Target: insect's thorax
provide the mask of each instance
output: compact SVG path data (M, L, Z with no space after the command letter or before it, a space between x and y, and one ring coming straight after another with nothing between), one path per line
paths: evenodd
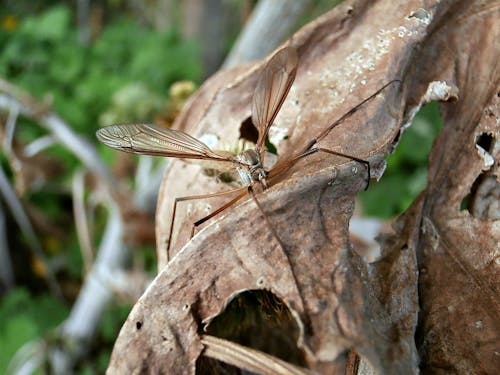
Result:
M243 185L248 185L254 182L261 182L264 187L268 187L265 180L267 176L267 171L263 167L260 155L256 150L252 149L248 149L239 154L236 159L239 163L237 169L241 179Z

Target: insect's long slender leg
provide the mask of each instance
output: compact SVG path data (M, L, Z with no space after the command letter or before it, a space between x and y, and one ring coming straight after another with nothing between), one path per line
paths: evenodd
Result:
M234 204L241 199L247 195L246 186L245 186L240 188L237 190L241 190L245 189L246 190L241 193L239 194L230 201L226 203L222 206L217 209L206 216L199 220L194 223L192 228L191 237L193 237L195 232L195 230L197 227L218 214Z
M270 170L268 175L268 179L272 179L284 172L294 165L297 161L309 155L316 153L318 151L315 149L308 149L308 150L297 155L291 158L277 164Z
M269 173L269 178L271 179L287 170L299 160L307 156L315 153L321 151L354 160L364 164L367 168L368 176L367 184L365 190L369 187L370 167L368 161L349 155L326 149L318 147L312 148L321 140L327 136L333 129L355 113L365 104L373 99L385 89L389 86L395 83L401 84L403 82L399 79L395 79L390 81L345 113L326 128L315 138L311 140L299 154L289 159L274 166Z
M375 98L379 94L386 88L392 84L397 83L402 84L402 80L396 79L390 81L377 90L373 94L366 98L348 111L330 125L325 129L316 137L314 141L319 141L327 136L332 130L334 128L340 124L345 120L351 116L361 108L365 104ZM315 142L311 141L306 149L310 148Z
M264 209L258 200L253 189L251 185L248 186L248 191L253 199L265 220L273 235L277 241L280 246L282 251L288 262L289 266L294 282L297 287L299 296L304 311L306 308L305 302L301 292L297 278L291 261L286 250L286 248L283 242L279 236L277 231L274 225L272 224L264 210Z
M172 241L172 236L174 227L174 223L176 214L177 206L178 203L183 201L203 199L226 195L239 192L245 190L243 195L247 194L246 190L246 186L238 188L221 192L208 194L179 197L176 197L174 202L169 231L169 242L167 248L167 263L170 259L170 249ZM198 224L199 226L203 222L207 220L215 214L205 220ZM221 212L219 210L217 213ZM192 232L193 234L194 228Z
M370 165L368 161L354 156L342 153L324 148L320 147L312 148L308 147L308 150L285 161L275 166L269 173L269 177L270 179L274 178L280 174L287 170L294 165L297 161L310 155L314 154L318 152L323 152L334 155L342 157L362 163L367 169L367 183L365 189L368 189L370 177ZM315 139L311 142L313 145L317 143Z
M258 200L253 189L251 185L249 185L248 188L248 192L252 197L257 206L261 212L272 233L284 251L285 251L285 247L278 234L276 230L270 221L262 206Z

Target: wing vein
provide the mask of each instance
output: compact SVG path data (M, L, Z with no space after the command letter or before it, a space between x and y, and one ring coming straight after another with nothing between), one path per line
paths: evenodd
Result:
M167 128L162 128L147 124L134 124L132 125L112 125L98 130L97 135L98 139L103 143L113 148L126 152L158 156L175 157L189 159L203 159L233 162L233 156L219 155L202 142L191 136L183 132Z

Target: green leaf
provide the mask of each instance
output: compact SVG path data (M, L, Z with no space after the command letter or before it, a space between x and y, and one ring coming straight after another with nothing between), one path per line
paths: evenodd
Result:
M57 41L63 39L69 29L70 21L70 11L68 7L64 6L56 6L47 11L40 16L35 16L27 17L21 25L20 28L20 32L27 36L40 41Z
M360 193L360 197L362 202L365 214L369 216L375 216L385 218L390 218L399 213L399 205L406 195L406 186L405 181L406 179L404 175L399 174L395 175L384 176L379 183L371 183L369 189Z
M61 323L68 313L67 308L60 301L49 295L42 295L36 296L30 295L24 288L19 288L11 291L0 300L0 342L2 343L0 353L0 373L4 373L7 366L15 352L23 345L29 341L36 339Z
M360 194L366 215L388 218L401 214L408 208L419 193L425 188L427 181L427 167L429 154L434 140L442 126L442 122L437 104L431 103L422 108L416 116L411 127L404 132L395 152L387 158L387 168L379 183L371 184L369 190Z

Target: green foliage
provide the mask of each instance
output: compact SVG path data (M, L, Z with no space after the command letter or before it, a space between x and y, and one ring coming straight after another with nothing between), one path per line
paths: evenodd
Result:
M434 140L442 125L438 107L436 103L431 103L421 109L415 118L411 127L404 132L395 152L387 158L387 168L379 183L371 183L368 190L360 194L364 210L367 215L388 218L398 215L408 208L417 195L425 188L427 181L427 159Z
M124 322L130 312L131 306L127 305L120 305L116 304L107 308L105 312L101 321L100 330L100 334L103 341L110 343L114 342L123 322Z
M21 2L26 5L0 10L0 76L43 101L78 133L94 140L100 118L105 125L116 122L148 121L165 106L169 87L177 80L200 81L201 67L196 43L182 40L175 30L161 33L138 25L121 14L106 21L96 38L87 46L79 44L73 5L59 1L60 5L52 6L50 1L36 7L31 2ZM49 258L54 254L63 259L64 267L56 275L70 285L78 285L83 274L82 254L71 222L72 204L68 183L79 163L70 150L60 146L53 146L43 154L63 163L63 171L51 178L42 191L28 191L23 198L42 215L49 227L64 228L64 235L54 239L54 234L38 233ZM68 315L68 308L49 296L32 296L24 289L18 289L1 298L0 306L0 373L3 373L13 354L27 341L44 337ZM88 363L79 364L79 373L103 373L107 365L113 342L130 308L128 305L110 308L97 335L98 346L92 352ZM38 124L20 117L15 139L27 144L45 134ZM95 242L102 231L104 215L96 210ZM0 161L10 174L5 156L0 152ZM103 155L117 155L112 150L102 148ZM145 261L150 268L155 267L150 255ZM22 272L35 272L28 265ZM50 250L46 243L50 241L56 250Z
M50 95L56 112L81 133L92 134L97 128L98 116L111 104L110 99L116 91L133 82L140 82L149 90L165 97L169 86L176 80L185 79L196 81L200 78L201 70L199 63L196 44L182 40L175 31L160 33L139 26L125 19L119 19L106 26L97 40L88 47L80 45L77 41L77 33L72 24L70 8L63 6L57 6L39 15L24 18L16 30L0 30L0 74L14 83L26 88L29 92L39 96Z
M122 325L126 319L130 311L131 307L130 305L111 304L105 311L101 321L98 334L96 339L98 352L93 356L82 363L79 367L77 373L82 375L87 374L104 374L108 365L111 354L111 350Z
M199 80L201 73L196 44L181 39L174 30L161 33L139 26L122 16L113 19L103 27L101 34L88 46L79 45L72 10L66 5L58 5L28 16L20 14L14 16L4 13L0 35L0 75L39 98L45 97L59 115L79 133L94 139L100 116L103 124L152 120L153 113L158 113L164 104L169 87L176 80ZM45 154L63 163L65 168L64 174L51 179L51 183L58 184L60 192L79 163L71 151L59 145L54 145ZM50 208L50 218L57 218L68 206L60 203L61 199L66 199L65 194L53 195L38 193L26 197L46 214ZM20 119L16 132L16 139L28 143L44 134L44 130L27 119ZM10 22L8 28L5 20L7 16L20 21ZM108 149L104 153L116 156L115 152ZM75 248L70 244L64 248ZM71 273L78 271L72 268Z
M162 100L161 96L150 90L147 86L140 82L133 82L119 90L113 95L112 102L112 107L100 116L99 123L104 126L111 124L138 122L143 122L151 119L156 114L160 112L164 104L164 100Z
M15 352L25 343L45 335L52 329L56 327L68 314L68 309L60 301L49 295L32 296L27 290L20 288L11 291L0 300L0 348L0 373L5 373L6 368Z

